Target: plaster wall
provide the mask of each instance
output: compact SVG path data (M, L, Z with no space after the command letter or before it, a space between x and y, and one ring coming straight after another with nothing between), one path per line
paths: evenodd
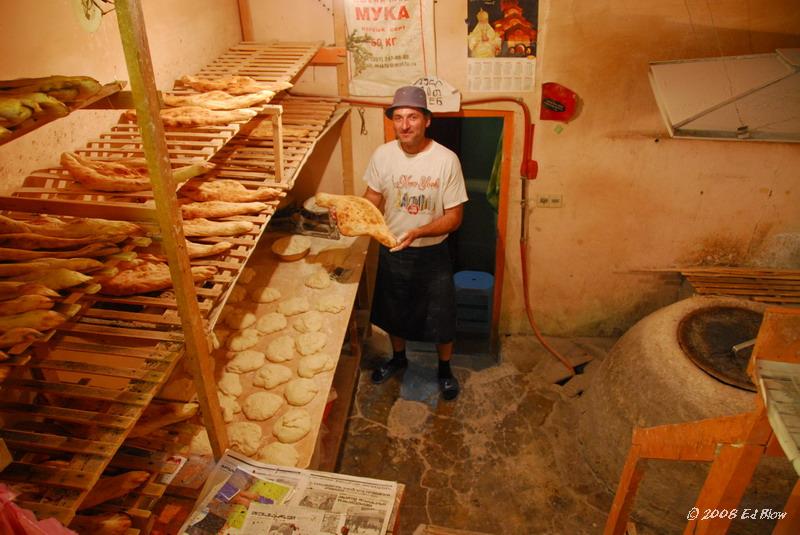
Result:
M100 27L95 33L88 33L79 26L73 11L74 2L66 0L28 0L24 2L5 0L0 3L0 79L46 76L51 74L88 75L103 83L128 79L115 12L104 16ZM171 88L174 80L184 74L194 72L241 40L237 2L233 0L173 0L166 2L143 0L142 4L156 83L159 89ZM33 170L56 165L61 152L84 146L86 142L117 122L119 111L80 110L0 147L0 194L6 194L18 188L25 176Z
M646 314L679 298L679 277L645 270L700 264L748 264L767 257L778 267L791 267L800 253L782 250L776 244L797 248L800 219L797 196L800 147L786 143L680 140L670 138L662 122L647 77L649 61L773 52L776 47L800 47L800 7L792 0L739 0L711 3L698 1L580 0L568 2L540 0L537 85L535 92L503 95L522 98L531 108L536 126L534 154L540 169L537 180L529 182L528 200L533 201L538 194L561 193L565 205L560 209L537 209L531 201L526 211L531 299L539 327L548 334L605 335L621 333ZM522 115L514 104L471 106L514 110L516 132L510 179L505 281L500 324L501 333L530 333L524 310L519 254L521 184L518 179L522 149ZM465 42L467 10L465 0L440 0L434 4L438 75L459 89L467 86ZM324 30L334 19L320 1L307 3L315 17L306 17L306 11L271 5L273 37L285 39L298 32L333 38ZM540 83L553 80L577 92L582 101L581 114L568 125L537 120ZM382 140L382 115L378 109L367 108L363 122L367 134L362 134L360 116L352 114L356 192L364 190L360 178L372 151ZM462 92L464 101L494 94Z

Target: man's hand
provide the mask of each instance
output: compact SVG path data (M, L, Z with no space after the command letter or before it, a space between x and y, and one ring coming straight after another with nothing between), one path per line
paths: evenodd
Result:
M398 242L395 247L390 249L390 252L396 252L404 249L410 246L412 242L416 239L416 234L415 230L411 230L404 233L397 238Z

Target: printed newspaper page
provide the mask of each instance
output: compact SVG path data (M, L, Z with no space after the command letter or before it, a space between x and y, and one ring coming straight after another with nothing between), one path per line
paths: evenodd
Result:
M340 535L344 533L384 535L387 531L397 491L397 483L372 479L263 464L229 450L220 460L210 475L199 500L180 532L187 535L304 534Z

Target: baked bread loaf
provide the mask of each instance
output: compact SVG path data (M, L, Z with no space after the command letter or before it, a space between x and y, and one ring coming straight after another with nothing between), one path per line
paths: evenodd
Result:
M263 90L252 93L234 96L224 91L217 90L197 94L177 95L163 94L163 102L169 106L177 107L184 106L197 106L212 110L231 110L251 107L268 102L276 93L269 90Z
M183 86L192 88L198 91L209 91L220 90L232 95L242 95L267 90L275 93L292 87L291 83L282 81L270 82L260 82L248 76L229 76L212 79L204 79L189 75L185 75L178 80Z
M67 170L74 179L85 187L92 190L110 192L131 192L149 190L151 186L146 160L139 158L128 158L109 161L101 161L89 159L72 152L66 152L61 155L60 164ZM173 170L173 180L177 183L181 183L193 177L205 173L214 166L206 162L178 168Z
M211 201L243 202L264 201L279 198L283 190L276 188L261 188L253 190L247 189L241 182L234 180L222 179L220 180L193 180L186 183L179 191L180 195L198 202Z
M169 127L186 128L206 126L225 125L240 121L248 121L257 115L257 111L249 109L233 110L211 110L198 106L183 106L179 107L162 109L160 115L164 126ZM128 110L122 113L123 118L133 121L136 121L136 110Z
M198 237L203 236L234 236L250 232L255 226L251 221L212 221L205 218L195 218L193 219L184 220L183 225L185 236L194 236Z
M315 202L319 206L335 210L335 214L338 227L341 233L346 236L370 235L387 247L391 248L397 246L397 239L389 230L381 213L375 205L365 198L351 195L340 195L324 193L316 193Z
M180 205L181 212L184 219L207 218L219 218L256 213L260 213L271 209L270 205L260 202L239 202L217 201L207 201L203 202L196 202Z
M107 295L121 296L138 294L167 289L172 287L172 281L170 276L169 267L166 263L139 261L133 261L127 266L121 267L121 271L114 276L101 282L101 288L100 293ZM217 271L216 266L191 266L193 281L198 282L204 281L212 277Z

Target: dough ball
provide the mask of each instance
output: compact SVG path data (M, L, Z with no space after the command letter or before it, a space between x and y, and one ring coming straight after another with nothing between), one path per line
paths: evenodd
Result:
M331 283L330 275L326 271L322 270L318 270L310 276L305 280L305 285L311 288L320 289L324 289L329 287Z
M299 459L299 455L294 446L280 442L273 442L261 448L258 453L256 459L262 462L270 464L291 467L295 467Z
M314 380L306 378L297 378L287 383L284 394L287 400L291 405L302 406L307 404L312 401L319 391L319 388Z
M300 315L296 318L293 325L295 329L302 333L306 333L318 331L322 328L322 315L318 311L312 310Z
M211 446L209 437L205 429L200 429L192 438L189 446L190 454L204 456L211 456L213 453Z
M318 352L325 346L327 337L328 336L324 333L317 331L299 335L295 341L298 352L302 355L310 355Z
M241 272L239 276L239 281L243 284L249 284L254 278L256 274L256 270L250 267L245 267Z
M252 347L258 343L259 333L257 329L253 328L248 328L241 331L230 337L227 342L228 348L232 351L243 351Z
M334 369L337 361L332 357L323 353L317 353L317 354L306 356L299 360L297 372L300 377L310 378L320 373Z
M335 294L329 294L323 295L316 301L316 309L321 312L338 313L345 309L346 305L344 298Z
M292 376L292 370L284 365L267 363L257 371L253 378L253 386L260 386L266 389L272 389L290 380Z
M298 296L281 302L278 306L278 311L286 316L296 315L307 311L310 309L310 305L306 297L302 296Z
M287 326L287 321L285 316L278 312L270 312L258 318L255 326L257 330L264 334L268 334L282 330Z
M241 411L241 406L235 398L218 391L217 393L224 422L228 423L232 422L235 414Z
M244 299L247 294L247 290L243 287L236 285L231 291L227 300L227 303L239 303Z
M237 308L228 313L225 318L226 325L235 330L240 330L245 329L256 323L256 317L254 313L241 308Z
M272 244L271 249L273 252L282 257L290 257L302 254L310 249L311 241L308 237L300 235L292 235L280 238Z
M217 326L214 330L214 334L218 341L219 345L216 349L225 345L225 343L232 331L224 326Z
M234 356L226 365L226 371L234 373L246 373L257 369L264 365L265 359L265 354L261 352L253 350L245 350L234 354Z
M276 422L273 427L273 433L282 443L292 443L298 441L308 434L311 428L311 419L309 414L305 409L299 408L293 408L282 415Z
M239 374L224 372L218 383L219 390L226 394L235 398L242 394L243 390Z
M229 443L231 448L245 455L250 456L256 453L260 445L262 433L260 425L252 422L237 422L227 425L227 431Z
M280 408L283 404L283 400L280 396L267 392L258 392L248 396L242 405L242 411L249 420L254 420L258 421L265 420L273 416Z
M276 363L284 362L294 358L294 339L290 336L285 335L274 339L268 344L266 355L267 359Z
M254 302L261 303L269 303L280 299L281 295L280 291L276 288L266 287L258 287L251 293L251 297Z

